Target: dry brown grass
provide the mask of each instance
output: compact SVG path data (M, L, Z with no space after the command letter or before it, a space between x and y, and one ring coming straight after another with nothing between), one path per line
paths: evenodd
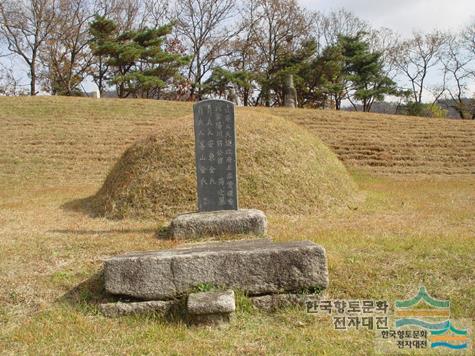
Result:
M256 114L249 111L240 111L237 115L239 190L240 206L264 210L269 213L293 214L321 212L330 209L353 206L356 200L356 187L345 168L332 152L316 137L304 129L284 119L264 114ZM97 215L113 218L136 217L172 217L177 214L196 210L196 192L193 123L191 115L177 120L167 121L163 120L159 130L152 136L138 142L128 149L114 167L99 192L92 198L83 202L82 206L90 206Z
M159 128L164 119L174 119L190 114L191 103L160 102L143 100L104 100L100 102L85 98L29 97L19 98L0 98L0 118L1 122L0 133L0 178L27 181L40 179L49 182L70 182L77 180L97 183L106 177L109 169L117 160L128 146Z
M0 353L15 355L20 354L187 354L258 354L281 354L372 355L372 334L358 331L343 333L335 331L327 320L319 320L293 308L270 315L248 310L241 305L235 322L229 330L187 328L182 324L170 324L156 318L125 318L114 320L105 318L96 311L95 303L104 297L100 284L94 276L100 270L103 258L133 250L153 250L177 246L176 242L158 239L155 232L169 222L163 219L123 220L118 221L91 217L82 213L63 209L63 204L93 195L100 187L108 171L128 146L139 138L160 129L163 120L188 115L192 109L189 104L143 101L95 100L59 98L0 99L0 286ZM452 318L470 318L475 321L475 219L475 179L474 175L454 176L420 176L416 179L398 174L384 177L364 174L357 170L351 174L368 198L357 208L307 215L268 214L270 234L276 240L308 239L324 245L328 253L330 272L329 298L384 298L390 301L411 296L423 283L434 297L451 300Z
M333 149L346 165L365 169L370 172L381 174L441 174L445 175L464 174L475 174L475 121L450 120L446 119L435 119L366 113L340 112L328 110L303 110L271 109L273 114L285 117L304 126L321 138L323 142Z

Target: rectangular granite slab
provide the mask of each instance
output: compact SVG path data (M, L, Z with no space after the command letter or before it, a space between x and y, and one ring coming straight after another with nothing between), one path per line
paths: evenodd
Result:
M312 242L302 241L275 243L268 239L259 239L195 244L174 249L151 252L132 253L111 258L104 263L105 289L112 294L129 296L145 300L163 300L175 298L190 293L196 287L205 283L216 287L240 290L251 295L258 295L289 292L296 292L306 289L325 289L328 285L328 274L326 253L322 247Z

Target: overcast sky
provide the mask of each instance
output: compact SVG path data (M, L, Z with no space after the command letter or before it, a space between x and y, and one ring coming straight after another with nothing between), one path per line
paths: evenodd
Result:
M475 0L299 0L301 4L310 9L323 11L323 12L338 8L344 8L351 11L359 17L365 20L375 27L388 27L402 34L406 35L410 34L414 30L420 30L426 32L430 31L436 28L443 30L452 29L456 30L475 20Z

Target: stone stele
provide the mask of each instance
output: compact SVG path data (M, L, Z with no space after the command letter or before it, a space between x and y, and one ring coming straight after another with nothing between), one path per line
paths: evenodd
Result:
M195 159L196 167L198 206L198 212L180 215L171 222L169 231L172 238L179 239L193 238L203 236L229 235L237 234L266 235L267 221L263 211L251 209L239 209L238 198L238 185L236 153L236 136L234 106L232 102L221 100L205 100L194 105Z
M238 289L250 295L256 295L297 292L307 289L325 289L328 284L328 270L325 250L314 242L304 241L277 243L267 239L257 239L196 244L174 249L155 252L133 253L115 257L105 261L104 268L104 279L106 291L112 294L134 297L143 300L166 300L186 295L198 286L204 283L223 288Z
M175 239L182 239L193 238L201 236L208 236L230 234L243 234L266 235L267 231L267 220L265 215L262 211L254 209L242 209L238 210L228 210L209 212L181 214L172 220L169 231L170 236Z
M224 100L206 100L194 104L195 155L198 199L198 209L200 211L238 210L238 190L236 148L236 137L234 104Z

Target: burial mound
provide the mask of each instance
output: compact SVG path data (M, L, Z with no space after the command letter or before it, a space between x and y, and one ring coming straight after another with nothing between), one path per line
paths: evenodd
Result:
M285 214L312 213L336 207L344 207L353 204L356 193L356 186L343 165L338 159L317 137L301 127L283 118L243 109L237 112L237 151L240 206L256 208L265 211ZM129 147L112 169L98 193L85 202L95 215L116 219L127 218L169 218L179 213L196 211L196 194L193 123L191 115L181 119L163 120L155 133Z

